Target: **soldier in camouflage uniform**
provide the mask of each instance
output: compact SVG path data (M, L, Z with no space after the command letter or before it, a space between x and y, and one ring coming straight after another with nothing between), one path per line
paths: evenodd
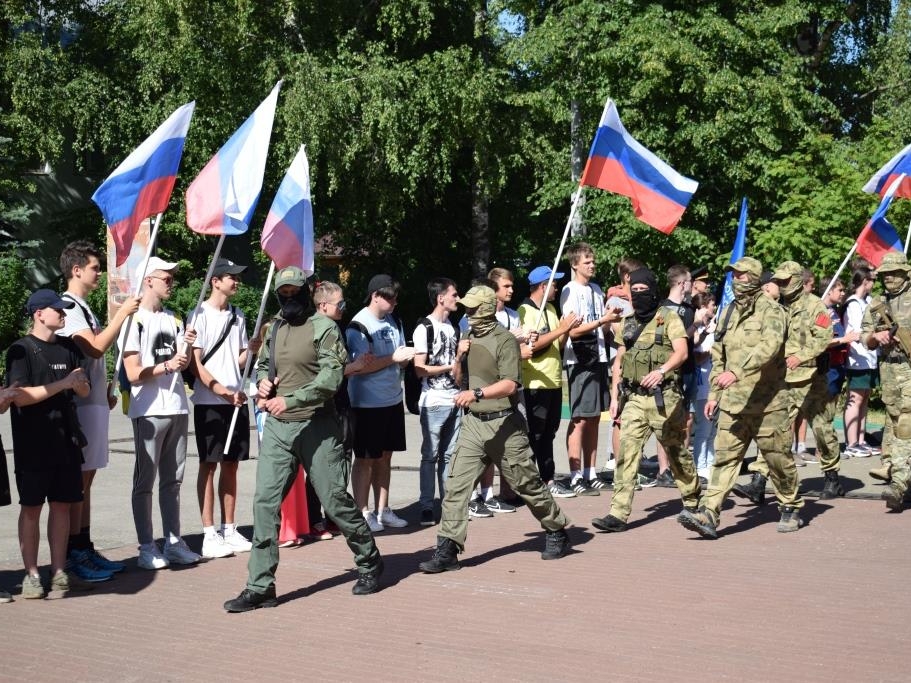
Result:
M833 426L834 409L828 391L828 346L832 340L832 322L826 307L818 296L804 289L802 266L792 260L781 263L771 277L780 289L780 301L787 314L787 338L785 344L785 356L787 368L786 381L788 401L789 423L792 427L799 412L811 424L816 440L818 457L824 477L824 488L821 497L828 499L844 495L844 489L839 479L840 453L839 441ZM754 475L748 485L735 485L733 493L762 505L769 468L764 456L760 454L750 468Z
M700 488L692 457L685 448L686 416L678 369L688 356L687 334L683 322L675 312L659 306L657 283L653 272L643 268L630 273L630 285L633 313L625 317L621 326L623 344L619 346L614 362L611 395L611 417L620 423L620 448L614 475L614 490L608 515L591 520L594 527L607 532L625 532L637 483L640 458L645 441L654 433L666 451L674 480L681 493L684 506L696 509ZM622 392L623 400L617 401Z
M902 512L904 496L911 481L911 374L911 360L908 347L911 339L911 268L904 253L892 252L884 256L877 272L885 291L875 298L865 311L862 326L862 340L869 349L880 349L879 364L882 387L882 395L892 432L889 448L891 459L891 482L881 495L888 509L895 512Z
M713 364L710 379L710 392L705 411L707 417L719 410L716 456L707 490L700 499L698 510L684 509L677 519L679 523L707 538L717 538L717 528L723 503L733 487L749 443L755 440L765 457L780 506L781 518L777 527L779 532L796 531L802 524L798 511L804 503L798 494L798 479L790 448L787 392L784 384L786 369L784 351L787 324L785 311L761 292L760 279L763 267L755 258L743 257L726 269L733 271L734 303L722 312L712 352Z

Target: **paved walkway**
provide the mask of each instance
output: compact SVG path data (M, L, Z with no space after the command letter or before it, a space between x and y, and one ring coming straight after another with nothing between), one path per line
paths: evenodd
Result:
M436 529L416 526L377 535L387 565L383 591L361 599L349 595L354 578L350 554L341 538L282 551L277 587L282 601L278 608L230 616L220 606L242 589L247 558L238 556L183 569L146 572L135 568L135 541L129 507L132 448L128 421L115 416L112 432L112 466L97 477L94 534L111 557L129 562L127 573L80 596L0 605L0 622L7 653L0 675L2 681L362 680L401 681L492 679L507 681L583 680L766 681L784 678L803 681L908 680L899 659L908 641L908 515L885 514L883 504L863 498L877 496L878 487L865 476L872 460L848 460L842 468L854 498L807 502L807 527L795 534L776 534L774 505L758 509L731 500L722 518L721 538L713 542L700 539L673 522L680 505L675 490L652 488L637 493L629 532L613 536L594 532L588 520L605 513L610 495L560 501L573 522L574 553L556 562L541 562L542 532L527 511L472 521L462 570L432 577L415 573L416 564L430 555ZM392 498L407 519L417 520L417 420L408 417L409 452L395 455ZM0 509L0 586L10 589L21 580L22 569L15 542L16 505ZM190 544L198 548L200 540L193 482L198 468L191 457L184 486L184 530ZM240 522L248 525L255 462L241 467ZM800 469L805 491L820 485L819 468ZM9 446L8 419L0 427Z

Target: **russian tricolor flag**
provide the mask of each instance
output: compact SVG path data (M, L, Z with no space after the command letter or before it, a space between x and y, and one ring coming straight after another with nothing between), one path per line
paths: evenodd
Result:
M261 189L279 90L282 84L279 80L270 94L207 164L186 191L187 224L194 232L211 235L238 235L246 232L255 210Z
M638 219L666 234L670 234L676 226L698 186L698 182L682 176L629 135L621 122L615 104L608 98L581 181L582 185L592 186L629 197L632 201L635 215Z
M141 223L150 216L166 210L175 182L187 133L196 103L190 102L177 109L162 125L122 162L92 195L92 199L100 209L113 237L116 253L116 265L120 266L128 259L133 241Z
M887 189L900 174L904 176L894 193L896 197L911 198L911 143L897 154L886 164L874 174L863 188L864 192L884 195Z
M901 173L893 179L876 211L863 229L857 240L857 253L876 267L880 265L884 255L892 251L903 251L903 246L899 235L892 224L886 218L886 213L897 191L908 178L904 173Z
M314 247L313 220L309 174L309 167L304 145L302 144L278 190L266 220L261 237L262 248L267 253L278 269L293 266L300 267L308 276L314 273Z

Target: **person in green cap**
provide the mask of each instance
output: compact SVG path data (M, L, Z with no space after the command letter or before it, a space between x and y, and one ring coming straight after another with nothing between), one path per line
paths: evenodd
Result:
M882 396L892 434L889 450L891 458L891 481L881 495L888 509L894 512L902 512L904 505L904 497L911 481L911 383L911 359L909 355L911 341L911 267L902 252L890 252L884 256L876 272L885 292L875 297L864 313L861 337L868 349L879 349L879 365L882 384Z
M359 578L351 591L357 596L377 592L383 563L371 532L347 489L348 462L342 444L341 424L336 412L334 397L342 382L347 356L336 322L322 313L315 313L305 275L298 267L289 267L279 270L274 287L282 311L267 333L257 363L258 405L268 413L263 430L253 504L254 518L253 546L249 560L247 585L238 597L223 603L227 612L243 612L277 605L275 579L279 559L278 538L281 501L291 488L300 466L304 468L327 515L339 527L355 557Z
M761 292L762 264L754 258L743 257L725 269L733 272L734 301L721 313L713 348L709 398L704 409L707 417L719 411L715 461L711 471L707 488L700 497L697 510L685 507L677 519L680 524L706 538L716 538L722 505L732 490L750 441L755 441L765 457L779 503L781 517L777 528L779 532L796 531L803 524L798 512L804 503L798 493L798 479L790 448L787 393L785 386L786 363L784 355L787 323L785 310Z

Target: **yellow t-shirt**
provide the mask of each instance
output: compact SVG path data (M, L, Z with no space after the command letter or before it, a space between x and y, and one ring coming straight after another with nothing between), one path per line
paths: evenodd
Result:
M555 339L549 346L543 354L522 361L522 375L524 388L531 389L557 389L561 387L562 373L562 357L559 339ZM537 324L540 311L532 304L525 302L518 309L519 318L523 328L532 329ZM547 304L544 318L538 331L542 335L556 329L559 324L555 309L552 304Z

